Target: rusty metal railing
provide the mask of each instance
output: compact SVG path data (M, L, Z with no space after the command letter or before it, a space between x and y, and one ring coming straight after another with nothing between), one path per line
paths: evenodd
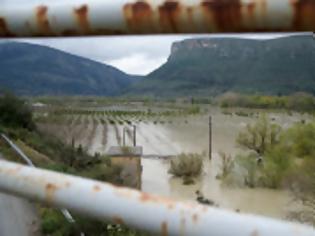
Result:
M31 36L65 36L88 35L150 34L183 33L242 32L272 32L315 31L315 0L180 0L98 0L68 0L40 1L45 3L37 4L32 1L19 3L15 0L10 1L0 0L0 37Z
M202 236L209 235L232 236L236 235L241 236L295 236L299 235L306 236L315 236L315 229L307 226L255 216L231 212L191 203L175 201L157 196L125 188L120 188L105 183L63 174L0 160L0 191L18 196L52 205L61 208L65 208L92 217L104 220L118 224L122 224L139 229L162 235L198 235Z
M0 137L2 137L7 143L22 159L28 166L35 167L35 166L28 156L13 142L4 134L1 134ZM61 209L61 212L64 216L67 221L72 224L72 223L76 223L70 212L66 209ZM84 232L83 234L81 231L80 236L84 236Z

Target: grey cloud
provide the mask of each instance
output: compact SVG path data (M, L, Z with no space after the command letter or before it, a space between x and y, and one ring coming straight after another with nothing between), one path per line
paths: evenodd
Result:
M167 57L169 53L172 42L177 40L181 40L189 36L137 36L115 37L111 37L98 37L76 38L65 38L57 39L53 38L43 39L25 39L21 41L27 41L27 42L39 44L57 48L64 51L89 58L99 61L104 61L115 60L135 54L143 54L149 57Z
M284 36L288 34L236 34L214 35L192 35L144 36L122 36L100 37L57 38L35 39L18 39L18 41L22 41L49 46L55 48L77 55L92 59L97 61L114 65L124 65L124 68L119 68L128 72L129 68L132 73L137 73L137 61L139 65L148 66L143 71L139 71L139 74L148 73L148 71L155 69L158 61L162 63L169 56L171 45L174 41L182 40L187 38L202 37L226 37L249 38L260 40ZM132 65L128 66L128 59ZM130 61L133 57L134 61ZM148 63L144 63L147 59Z

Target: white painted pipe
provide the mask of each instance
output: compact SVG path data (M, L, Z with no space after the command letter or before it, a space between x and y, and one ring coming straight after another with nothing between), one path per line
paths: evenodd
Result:
M66 36L91 35L148 34L189 33L240 32L270 32L315 31L315 0L309 0L91 0L87 1L81 0L37 0L20 2L16 0L0 0L0 37L37 36Z
M65 208L75 211L84 215L115 223L122 224L142 230L163 235L198 235L203 236L207 235L224 236L295 236L299 235L304 236L315 236L315 231L312 227L261 217L236 213L200 205L193 203L180 202L126 188L116 187L112 185L100 182L31 167L0 160L0 191L29 199L47 203L60 208Z

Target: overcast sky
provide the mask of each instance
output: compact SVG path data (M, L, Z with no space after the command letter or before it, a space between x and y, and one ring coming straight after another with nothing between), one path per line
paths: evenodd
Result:
M145 75L157 68L165 62L169 56L171 45L174 41L179 41L186 38L207 37L238 37L258 39L268 39L276 37L283 36L282 34L245 34L241 35L197 35L191 35L149 36L136 36L114 37L99 37L77 38L62 38L32 39L22 39L18 41L22 41L49 46L55 48L77 55L85 57L104 63L112 65L127 73L139 75Z

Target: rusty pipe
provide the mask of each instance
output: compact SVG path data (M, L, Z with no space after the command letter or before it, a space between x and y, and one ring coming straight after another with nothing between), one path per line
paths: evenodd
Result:
M16 0L1 3L0 14L0 37L51 36L69 36L102 35L141 34L195 33L214 33L263 32L286 32L315 31L315 0L180 0L119 0L111 1L95 0L85 1L81 0L53 1L41 1L41 4L31 1L27 3L16 3Z
M258 235L263 236L295 236L299 235L304 236L315 236L315 231L312 227L256 216L236 213L200 205L193 203L176 201L126 188L121 188L105 183L45 170L33 167L30 167L6 161L0 160L0 191L18 196L52 205L61 208L66 208L84 215L96 218L162 235L191 235L250 236Z

